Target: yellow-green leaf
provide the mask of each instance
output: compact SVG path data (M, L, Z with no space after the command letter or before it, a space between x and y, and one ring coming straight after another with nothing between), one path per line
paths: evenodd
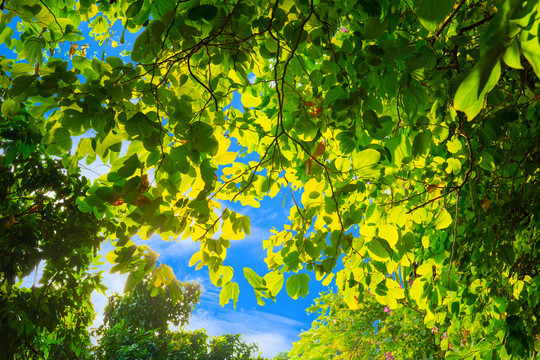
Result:
M451 225L452 223L452 218L448 211L446 209L442 208L437 217L435 221L435 225L437 230L445 229Z
M304 297L308 294L309 290L309 284L310 278L308 274L302 273L304 274L295 274L288 278L286 282L286 287L288 295L294 299L296 299L300 296Z
M454 105L455 109L465 112L470 122L482 109L484 101L484 96L491 91L498 81L500 76L500 64L499 60L505 48L501 44L489 50L478 62L460 85L454 97Z

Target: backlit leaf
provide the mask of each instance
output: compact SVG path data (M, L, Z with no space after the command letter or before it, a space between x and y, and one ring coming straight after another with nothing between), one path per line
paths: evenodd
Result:
M286 287L288 295L294 299L296 299L300 296L304 297L308 294L309 290L309 283L310 279L308 274L302 273L304 274L295 274L289 277L286 282Z
M484 95L491 91L499 79L500 73L500 64L499 59L505 48L501 46L497 46L489 50L487 54L482 57L463 81L456 92L454 99L454 105L455 109L466 113L469 121L473 119L480 111L484 104Z
M423 0L418 3L416 13L421 23L425 28L431 32L434 32L438 25L451 13L455 0Z
M445 229L448 227L452 224L452 218L451 216L446 209L442 208L439 212L436 218L435 223L436 230Z

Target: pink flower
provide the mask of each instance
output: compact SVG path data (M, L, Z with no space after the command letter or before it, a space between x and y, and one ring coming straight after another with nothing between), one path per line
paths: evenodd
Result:
M395 360L395 358L393 357L391 352L386 352L385 354L386 360Z
M437 326L435 326L431 329L432 333L437 334L438 334L439 330Z
M384 312L389 314L390 316L391 312L391 309L387 306L385 306Z
M349 33L349 29L345 27L341 27L340 29L341 33Z

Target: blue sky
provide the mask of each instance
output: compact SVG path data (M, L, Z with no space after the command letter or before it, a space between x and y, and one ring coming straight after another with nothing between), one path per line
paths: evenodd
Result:
M203 294L187 329L193 330L205 328L211 336L226 333L241 333L249 342L257 342L264 356L271 357L282 351L288 350L299 337L300 331L308 329L315 316L306 314L305 310L324 288L313 278L310 284L310 292L307 297L294 300L287 295L284 287L277 297L277 303L267 299L265 306L258 306L251 286L243 276L242 268L248 266L263 276L268 271L264 262L265 251L262 247L262 241L270 235L269 231L272 226L280 228L286 218L285 209L281 207L283 199L279 197L261 202L261 208L249 211L252 221L251 235L242 240L232 241L227 256L226 263L235 269L234 281L238 282L241 289L236 309L232 307L232 301L224 307L219 306L219 290L209 281L207 268L197 271L187 265L192 254L198 250L198 244L189 239L167 242L156 236L147 241L134 239L137 244L145 243L160 253L160 261L172 267L180 281L198 281L203 287ZM108 294L114 291L122 292L126 276L122 275L105 273L105 282L109 289ZM97 311L101 312L106 302L106 297L96 294L93 299ZM102 255L112 248L109 244L102 249ZM110 263L104 267L110 268ZM241 213L241 209L235 208ZM100 322L98 317L96 324Z
M137 244L149 244L152 249L160 253L160 261L172 267L179 281L197 281L202 285L203 295L187 329L192 330L204 328L212 336L227 333L241 333L248 342L257 342L263 355L270 358L280 352L290 349L293 342L299 339L300 331L309 329L315 315L307 315L305 310L325 288L311 276L310 291L307 297L294 300L286 294L285 285L277 298L277 302L267 299L265 307L258 305L252 288L243 275L243 267L250 267L262 276L268 272L264 259L266 252L262 246L262 241L270 236L270 228L281 229L287 221L288 210L293 204L288 189L282 189L281 193L274 199L265 198L258 209L241 207L240 203L224 204L240 214L249 215L251 219L251 235L242 240L232 241L225 264L233 267L235 271L234 281L240 284L240 293L236 311L231 302L223 308L219 304L219 288L214 287L210 281L206 267L198 271L188 265L189 260L199 245L190 239L168 242L161 240L157 235L146 241L134 239ZM106 293L122 292L127 275L111 274L107 271L112 265L107 263L100 266L97 270L107 270L104 274L104 283L109 289ZM87 39L77 42L79 48L86 44L90 45L86 53L88 59L95 57L101 59L103 48L89 37L87 24L82 23L80 29ZM126 33L126 44L113 48L109 42L105 49L105 56L119 56L123 50L129 50L137 34ZM102 322L102 313L106 303L106 297L96 293L92 297L98 315L95 322L96 327ZM83 172L86 177L93 179L106 172L107 168L96 162ZM119 42L123 27L117 22L113 28L113 40ZM0 54L14 59L14 54L1 43ZM69 42L62 46L62 57L68 60ZM104 244L100 252L104 257L113 247L109 244ZM232 106L241 109L240 97L235 95ZM25 279L23 286L31 286L33 281L33 277ZM124 61L130 61L129 57L124 57ZM285 207L282 207L285 193ZM74 149L78 142L75 138Z

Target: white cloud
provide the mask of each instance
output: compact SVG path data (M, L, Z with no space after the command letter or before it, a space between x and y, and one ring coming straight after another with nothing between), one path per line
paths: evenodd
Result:
M188 330L205 329L210 336L215 336L227 333L236 334L241 334L248 343L255 342L259 345L259 349L264 357L271 358L280 352L285 351L291 348L293 342L297 340L301 328L305 328L307 324L285 317L255 310L236 310L220 308L212 310L212 305L202 307L196 311L187 328Z
M258 344L260 349L263 356L270 359L282 351L286 351L290 350L292 346L292 342L297 341L296 336L292 337L289 337L280 332L281 333L270 333L266 332L264 333L256 333L245 337L247 342L254 342Z
M199 250L200 244L188 238L184 240L181 239L168 241L163 240L160 236L154 235L148 240L144 240L137 236L132 239L135 244L140 245L148 245L153 250L160 254L160 261L164 261L164 258L174 259L183 256L191 255Z

